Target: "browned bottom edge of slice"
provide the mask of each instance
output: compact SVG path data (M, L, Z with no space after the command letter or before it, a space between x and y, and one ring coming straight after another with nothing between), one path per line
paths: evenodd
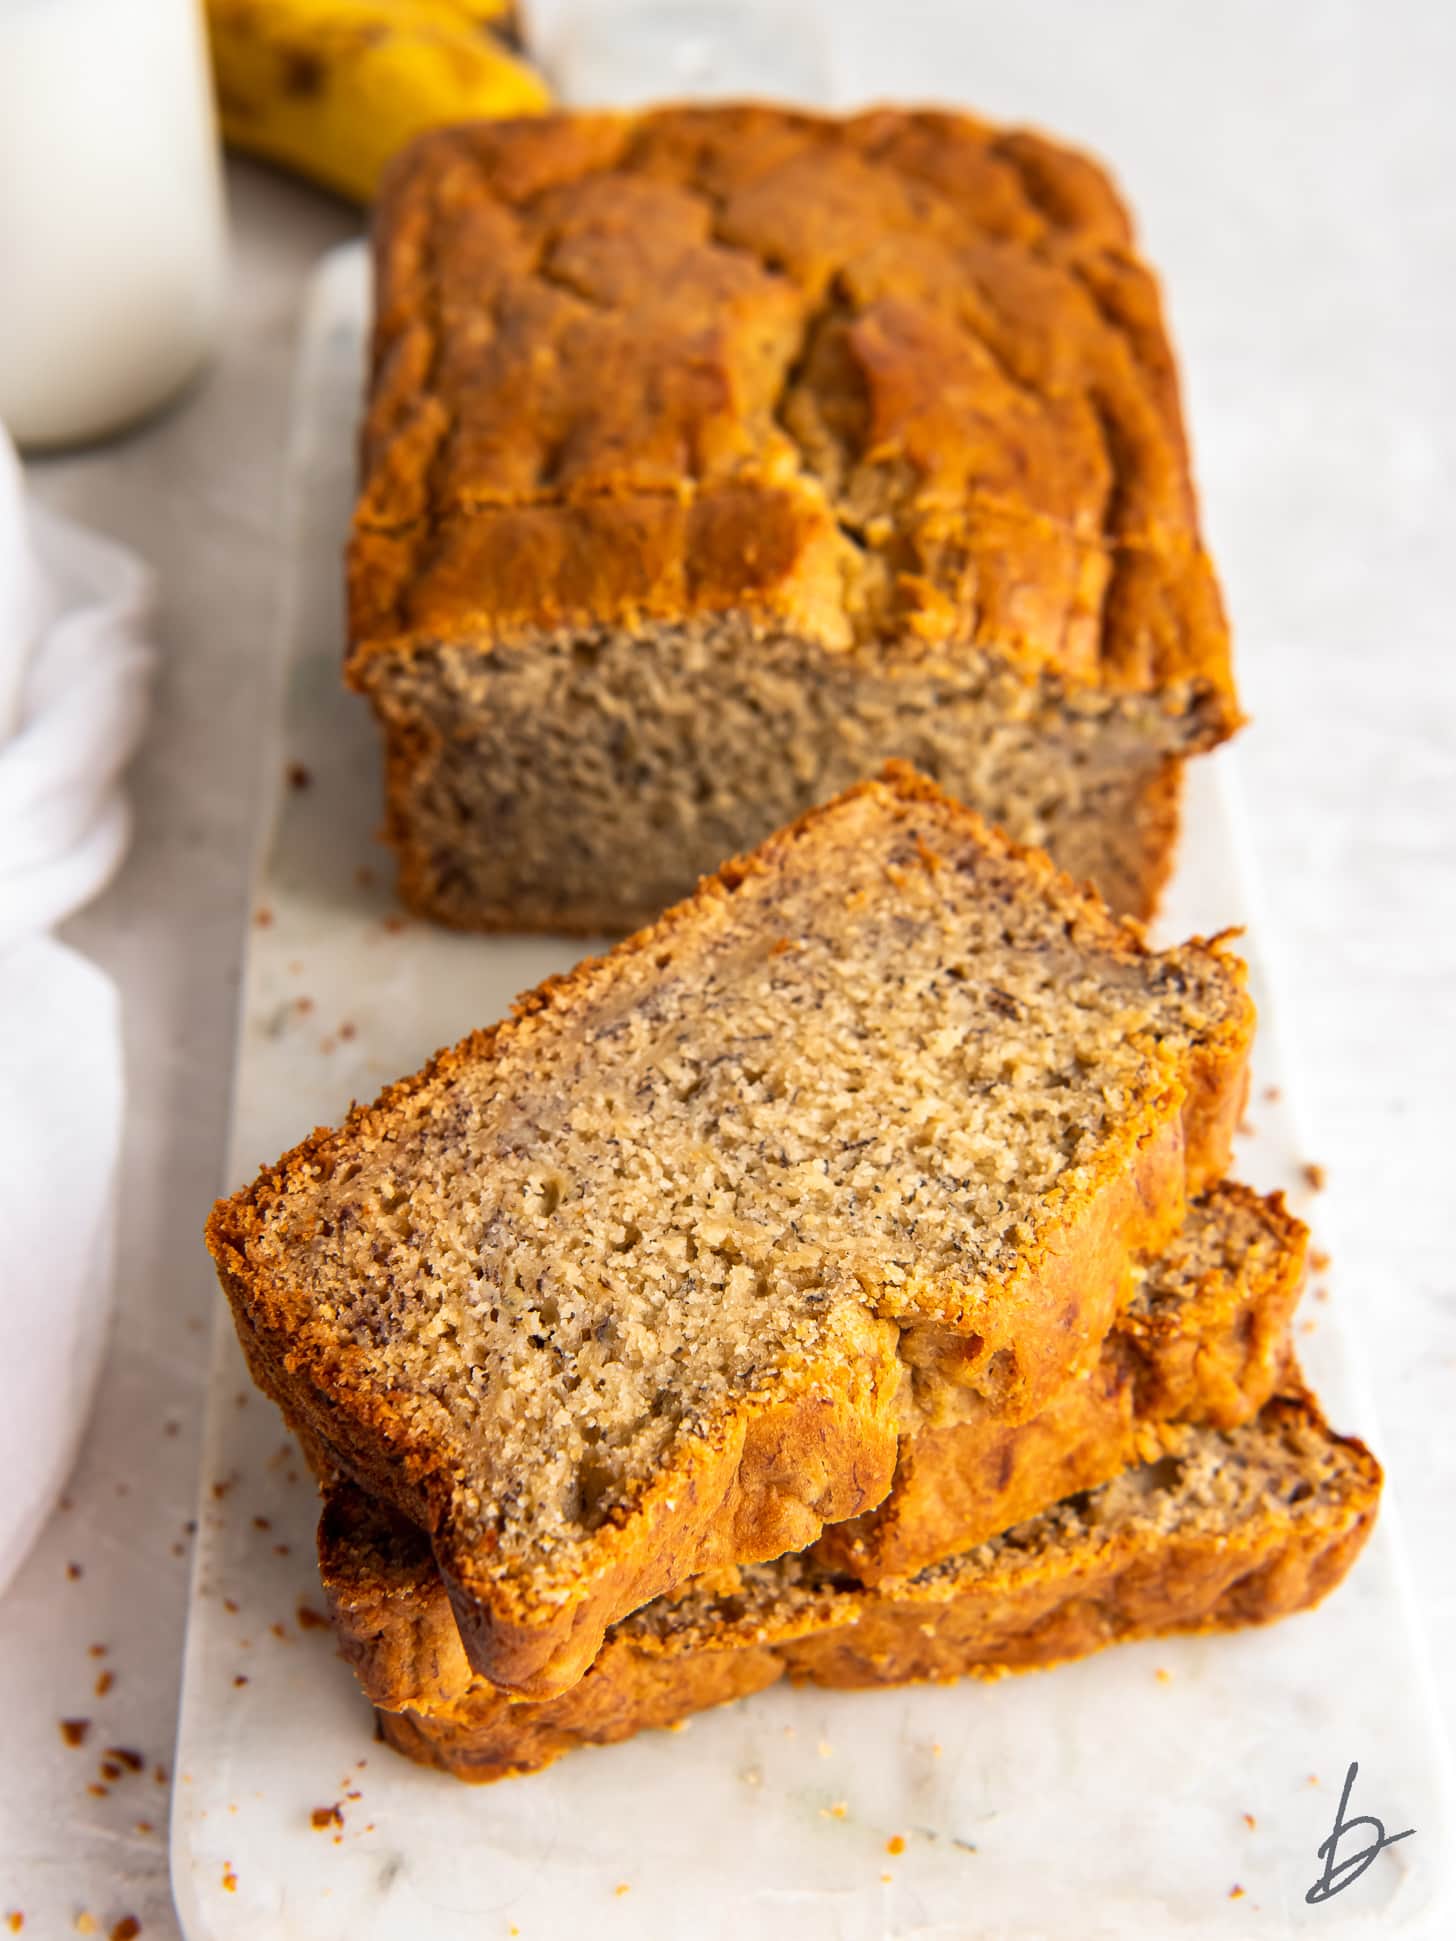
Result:
M412 1758L468 1780L483 1781L538 1769L575 1746L613 1742L763 1688L780 1678L844 1688L1003 1675L1084 1656L1114 1642L1263 1623L1315 1604L1344 1578L1374 1523L1381 1482L1379 1465L1360 1442L1331 1433L1312 1399L1296 1389L1270 1402L1255 1421L1231 1432L1188 1429L1183 1450L1067 1502L961 1557L875 1591L854 1586L798 1556L703 1584L676 1601L660 1600L614 1628L592 1668L573 1690L550 1702L520 1702L480 1687L447 1704L379 1712L383 1738ZM443 1592L417 1537L350 1490L329 1503L321 1556L341 1644L371 1697L427 1689L458 1644Z

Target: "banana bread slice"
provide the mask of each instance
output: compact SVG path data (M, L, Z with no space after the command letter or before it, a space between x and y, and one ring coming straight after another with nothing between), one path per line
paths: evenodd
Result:
M451 1703L377 1712L384 1738L413 1758L477 1782L535 1770L577 1745L612 1742L765 1687L780 1677L840 1688L999 1675L1077 1658L1116 1642L1269 1621L1320 1601L1347 1573L1374 1522L1381 1483L1380 1466L1359 1441L1332 1435L1310 1396L1292 1389L1236 1430L1186 1426L1173 1449L1088 1493L1077 1494L951 1561L879 1589L858 1588L802 1556L786 1557L656 1603L612 1628L596 1664L571 1692L549 1703L514 1703L478 1686ZM468 1674L448 1605L423 1538L351 1488L331 1497L321 1530L321 1565L343 1648L370 1696L428 1692Z
M546 1698L582 1675L608 1624L697 1572L796 1550L886 1495L913 1393L946 1382L973 1389L1012 1419L1032 1414L1099 1343L1132 1290L1133 1263L1163 1250L1183 1222L1188 1196L1224 1172L1253 1022L1240 966L1215 942L1157 954L1036 854L1022 852L907 770L852 790L725 869L653 927L520 1001L510 1022L470 1038L333 1131L321 1130L213 1214L208 1238L255 1376L342 1472L430 1531L474 1665L502 1688Z
M1182 760L1226 738L1239 723L1219 594L1200 536L1176 381L1158 293L1116 191L1095 163L1039 137L952 113L882 110L840 119L769 107L708 106L625 116L578 114L454 128L425 137L396 169L376 216L377 312L361 486L351 540L348 680L371 701L387 746L387 828L407 902L458 927L602 932L644 923L721 862L893 757L908 759L1020 841L1040 845L1124 912L1148 914L1172 854Z
M1275 1391L1288 1357L1288 1326L1302 1283L1308 1230L1285 1209L1280 1195L1261 1198L1242 1186L1224 1182L1192 1204L1183 1230L1147 1272L1091 1368L1063 1385L1040 1412L1022 1423L1009 1423L975 1396L939 1383L901 1444L892 1490L879 1508L827 1528L816 1548L817 1559L870 1585L914 1572L975 1545L1066 1496L1099 1485L1131 1465L1155 1456L1171 1425L1193 1421L1230 1429L1256 1413Z

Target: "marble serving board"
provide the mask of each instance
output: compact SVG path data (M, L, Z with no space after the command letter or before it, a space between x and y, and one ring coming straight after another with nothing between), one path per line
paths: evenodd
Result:
M852 1941L891 1936L1124 1941L1124 1937L1434 1936L1454 1933L1444 1851L1449 1801L1391 1501L1350 1582L1320 1610L1264 1632L1127 1647L1078 1665L1006 1682L847 1695L781 1688L619 1747L577 1753L543 1775L474 1790L410 1766L373 1739L371 1716L323 1625L312 1556L315 1494L272 1408L253 1391L219 1298L172 1821L173 1890L190 1941L460 1941L510 1935ZM575 960L577 947L557 940L460 938L399 917L373 831L379 816L378 750L364 707L340 688L340 551L349 505L367 292L362 251L327 258L312 290L300 363L291 470L281 737L267 758L278 777L277 810L259 865L239 1045L228 1186L468 1029L500 1016L516 993ZM1162 927L1169 936L1242 924L1262 1023L1240 1173L1261 1188L1282 1187L1326 1247L1337 1211L1315 1195L1279 1029L1232 769L1225 755L1198 765L1189 789L1186 837ZM1357 1376L1361 1291L1320 1270L1298 1320L1298 1349L1336 1424L1380 1443ZM1376 1814L1390 1834L1414 1828L1335 1898L1309 1904L1351 1761L1360 1766L1346 1815Z

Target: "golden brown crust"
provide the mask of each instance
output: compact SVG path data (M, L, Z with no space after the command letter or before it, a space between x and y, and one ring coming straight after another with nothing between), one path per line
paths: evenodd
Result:
M798 1681L845 1688L1000 1675L1082 1657L1113 1643L1176 1632L1203 1632L1270 1621L1315 1604L1344 1578L1374 1524L1381 1481L1379 1466L1359 1441L1331 1436L1311 1399L1296 1393L1268 1405L1266 1419L1322 1443L1310 1479L1321 1461L1335 1470L1304 1503L1268 1498L1226 1527L1195 1520L1166 1530L1150 1519L1032 1556L1019 1549L877 1591L833 1590L806 1620L792 1616L781 1631L743 1621L707 1636L695 1631L652 1633L641 1623L612 1632L593 1670L574 1691L545 1705L514 1704L487 1690L378 1717L384 1738L409 1757L478 1782L538 1768L576 1745L618 1740L643 1727L666 1724L765 1685L784 1672ZM350 1646L351 1620L345 1612L340 1632L368 1693L408 1694L394 1666Z
M493 1056L505 1034L526 1040L549 1014L581 1005L630 954L662 950L705 921L750 878L778 869L793 844L840 806L830 803L723 869L646 931L520 999L509 1021L469 1037L332 1130L320 1129L210 1216L207 1238L254 1374L290 1418L301 1422L341 1471L431 1533L475 1667L503 1689L536 1699L566 1690L589 1666L609 1623L702 1569L763 1560L812 1541L822 1526L872 1507L889 1488L896 1453L897 1319L915 1320L940 1333L959 1331L958 1380L983 1382L998 1365L1009 1367L1001 1406L1025 1414L1041 1404L1089 1331L1100 1338L1130 1287L1133 1260L1159 1252L1181 1223L1188 1196L1226 1168L1229 1093L1242 1085L1254 1020L1248 1002L1232 1007L1182 1072L1170 1057L1164 1087L1139 1105L1079 1173L1076 1188L1060 1183L1047 1198L1044 1236L1023 1249L1004 1286L967 1316L945 1288L881 1289L856 1351L806 1366L788 1389L750 1401L710 1436L687 1445L624 1520L591 1532L569 1591L546 1597L457 1531L456 1476L379 1382L370 1358L314 1312L306 1292L260 1264L250 1245L296 1182L326 1176L354 1141L389 1137L400 1118L432 1110L457 1070ZM1017 859L1038 889L1058 901L1070 933L1120 953L1144 955L1142 935L1057 873L1045 855L1020 850L903 765L890 764L882 781L862 784L840 802L878 793L889 802L924 803L993 854ZM1241 993L1244 969L1215 943L1187 947L1220 959Z
M876 1509L827 1529L813 1552L827 1569L844 1571L868 1585L907 1575L980 1543L1076 1492L1094 1488L1135 1463L1154 1459L1168 1440L1169 1426L1193 1421L1230 1429L1254 1415L1275 1391L1287 1360L1287 1329L1302 1283L1307 1230L1285 1210L1280 1195L1264 1201L1242 1186L1223 1184L1210 1196L1211 1219L1229 1226L1231 1247L1242 1244L1244 1259L1212 1262L1176 1304L1133 1305L1107 1334L1097 1361L1085 1374L1063 1384L1039 1412L1023 1421L986 1413L903 1437L891 1492ZM1256 1250L1235 1222L1256 1220L1271 1244Z
M1219 698L1218 735L1237 725L1223 616L1198 529L1174 374L1154 279L1133 251L1127 214L1096 165L1043 139L945 112L884 110L838 119L765 107L709 107L628 116L569 115L441 130L407 152L382 196L376 228L378 310L361 492L350 555L352 678L367 688L371 660L441 638L493 643L567 628L691 622L729 613L842 650L871 634L916 650L938 642L993 649L1024 669L1121 692L1200 689Z

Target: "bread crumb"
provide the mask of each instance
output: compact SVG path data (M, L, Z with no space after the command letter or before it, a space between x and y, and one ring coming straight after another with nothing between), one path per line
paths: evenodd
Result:
M17 1934L24 1928L25 1917L22 1911L13 1910L8 1913L6 1918L9 1929Z
M88 1783L86 1790L91 1797L104 1798L109 1797L110 1788L99 1782Z
M108 1757L119 1762L131 1772L136 1773L144 1770L145 1762L141 1755L132 1748L117 1746L106 1748Z
M236 1892L237 1882L237 1876L231 1867L230 1863L224 1863L221 1876L221 1884L224 1890L232 1893Z
M273 1544L273 1551L275 1555L282 1556L286 1556L290 1554L291 1546L286 1542L281 1542Z
M83 1911L77 1915L74 1923L75 1931L83 1935L95 1933L97 1929L97 1923L94 1917L89 1912Z
M236 1674L233 1679L233 1684L235 1688L240 1688L248 1685L249 1679L247 1675L243 1674Z
M1231 1901L1244 1897L1246 1890L1240 1885L1236 1884L1230 1889L1228 1897Z
M274 921L273 911L265 906L259 908L254 914L254 924L261 929L271 927Z
M329 1619L305 1603L300 1603L296 1610L296 1620L300 1628L304 1630L327 1629L329 1625Z
M619 1898L626 1895L630 1892L630 1883L618 1883L614 1890L614 1895Z
M94 1695L99 1698L106 1696L115 1684L115 1674L109 1670L103 1670L97 1677L94 1687Z
M1155 1671L1155 1676L1158 1682L1165 1685L1171 1683L1173 1676L1171 1672L1165 1668L1160 1667Z
M344 1043L352 1040L357 1036L357 1027L351 1020L343 1020L337 1028L337 1038Z
M844 1821L848 1814L848 1807L846 1802L836 1801L826 1808L820 1809L820 1816Z
M307 789L312 785L313 777L311 771L302 762L294 761L288 764L286 772L288 784L293 790L302 791Z
M310 1817L312 1827L317 1830L323 1830L331 1826L343 1826L343 1817L340 1804L336 1802L332 1805L317 1807L312 1810Z
M139 1835L148 1836L155 1832L154 1823L146 1819L139 1819L134 1826L134 1831Z
M107 1651L107 1646L99 1643L94 1643L88 1647L88 1656L95 1658L105 1657Z
M943 1745L939 1742L933 1742L931 1748L932 1756L938 1758L942 1757L944 1750Z
M1321 1274L1327 1271L1331 1264L1331 1256L1328 1252L1321 1249L1312 1249L1309 1256L1310 1269L1316 1274Z
M255 1515L252 1520L253 1528L259 1531L268 1531L271 1527L271 1521L267 1516Z
M90 1730L90 1720L85 1718L71 1718L59 1720L59 1731L64 1743L69 1747L76 1748L83 1744Z
M898 1834L891 1837L886 1843L885 1851L892 1856L903 1854L906 1849L906 1843L904 1837Z
M239 1606L235 1599L228 1597L223 1599L223 1607L226 1612L230 1614L237 1614L239 1610Z
M142 1932L141 1923L135 1915L127 1914L115 1923L111 1931L110 1941L133 1941Z
M1282 1092L1279 1086L1270 1084L1263 1089L1263 1096L1266 1101L1271 1103L1279 1101L1282 1096Z
M1319 1302L1327 1302L1328 1298L1328 1288L1322 1284L1317 1286L1313 1290L1313 1299Z
M1249 1829L1254 1829L1257 1823L1254 1815L1246 1811L1242 1816L1244 1822Z
M1308 1162L1302 1167L1302 1175L1306 1183L1313 1192L1323 1191L1327 1182L1326 1170L1320 1163Z
M893 1880L893 1875L887 1872L881 1874L880 1879L882 1884L891 1884Z
M75 1561L69 1561L66 1567L67 1578L72 1581L79 1580L83 1575L83 1567Z
M103 1759L99 1768L102 1778L113 1783L122 1777L123 1769L120 1764L110 1759Z

